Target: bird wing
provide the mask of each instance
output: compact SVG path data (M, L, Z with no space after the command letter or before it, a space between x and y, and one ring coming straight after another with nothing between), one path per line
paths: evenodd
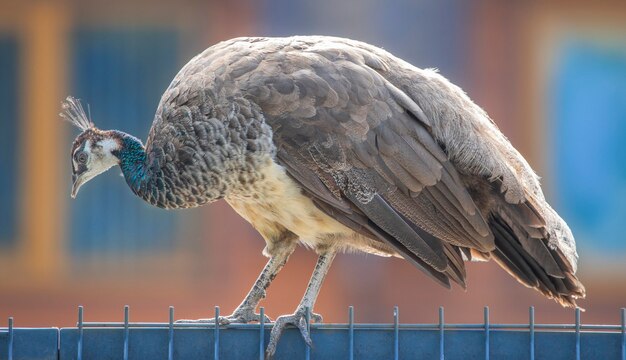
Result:
M475 249L480 252L489 252L495 248L493 234L441 145L436 142L430 131L430 122L416 103L381 74L384 64L374 57L369 59L347 47L339 49L318 49L308 52L283 50L269 55L251 72L237 78L263 110L274 132L273 138L277 148L277 159L323 211L358 232L364 232L392 246L402 255L444 285L449 286L448 277L464 285L465 271L459 247Z

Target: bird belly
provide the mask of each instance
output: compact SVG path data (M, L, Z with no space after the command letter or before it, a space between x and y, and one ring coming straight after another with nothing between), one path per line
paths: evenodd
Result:
M261 179L243 188L238 188L230 193L225 199L240 215L253 225L265 239L268 245L285 238L281 233L287 230L297 235L302 244L320 251L330 248L341 250L358 250L384 256L394 255L394 251L382 243L359 234L342 224L319 209L308 196L304 195L298 183L286 174L285 169L271 160L260 170L262 174Z

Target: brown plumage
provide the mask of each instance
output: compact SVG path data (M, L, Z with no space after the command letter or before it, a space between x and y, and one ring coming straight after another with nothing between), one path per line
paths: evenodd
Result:
M260 106L273 132L273 140L277 148L276 160L320 209L346 226L377 240L382 240L447 287L451 278L465 286L465 271L454 247L472 250L492 257L519 281L566 305L574 306L576 297L584 296L584 289L575 277L576 257L573 238L567 226L545 201L536 176L523 158L510 144L484 112L459 89L434 71L418 69L373 46L344 39L317 37L298 37L286 39L237 39L216 45L195 59L184 76L196 70L220 80L225 91L233 88Z
M577 252L569 227L546 202L535 173L479 106L435 71L416 68L379 48L357 41L327 37L293 37L289 38L239 38L217 44L194 58L180 71L162 97L145 149L145 156L129 155L124 141L142 147L122 136L116 153L133 191L154 205L169 208L194 207L223 197L264 236L267 246L264 253L271 258L252 291L228 321L249 321L266 287L284 263L298 240L321 254L318 266L295 318L289 318L307 335L301 324L303 306L312 307L324 275L336 250L358 250L385 256L402 256L443 286L450 287L450 281L466 286L465 260L494 260L517 280L565 306L575 306L575 300L586 294L576 275ZM273 353L280 330L273 334L269 354ZM142 176L131 176L137 168Z

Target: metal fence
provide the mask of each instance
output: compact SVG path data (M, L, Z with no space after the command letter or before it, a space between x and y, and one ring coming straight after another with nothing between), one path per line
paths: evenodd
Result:
M439 310L439 322L431 324L400 324L399 308L394 308L392 324L362 324L354 322L354 309L349 307L347 324L310 324L314 348L307 347L296 328L287 329L280 340L275 359L483 359L557 359L626 359L626 309L621 309L621 325L598 325L582 324L579 309L574 310L574 324L535 324L534 308L529 308L529 322L525 324L491 324L489 318L489 307L484 308L484 322L479 324L454 324L445 322L443 306ZM72 328L16 328L11 317L6 328L0 328L0 359L14 360L33 359L75 359L80 360L103 359L186 359L262 359L268 340L272 324L233 324L225 326L210 324L175 324L174 319L174 307L169 308L169 323L130 323L129 308L124 308L124 321L100 323L84 321L83 307L79 307L77 326ZM215 307L215 316L219 317L219 307Z

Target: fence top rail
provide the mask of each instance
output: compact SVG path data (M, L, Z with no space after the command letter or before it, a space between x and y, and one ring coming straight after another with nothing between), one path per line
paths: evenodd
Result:
M347 330L351 328L358 330L394 330L396 325L392 323L351 323L311 323L310 326L315 329L326 330ZM129 322L126 326L124 322L82 322L83 329L104 328L125 328L166 329L170 328L170 324L163 322ZM532 328L539 330L565 330L576 331L577 324L504 324L490 323L487 328L494 330L528 330ZM397 325L400 330L441 330L442 326L438 323L400 323ZM623 327L619 325L591 324L582 324L577 327L582 331L598 331L621 332ZM442 329L449 330L485 330L485 323L480 323L473 324L467 323L444 323ZM216 325L209 323L174 323L172 328L179 329L214 329ZM219 327L223 329L259 329L259 323L249 323L247 324L236 324L220 325ZM271 328L273 324L265 323L264 328ZM23 329L37 329L35 328L14 328L14 330ZM0 328L0 331L7 332L7 328ZM78 328L78 323L76 327L63 327L66 328Z
M309 325L314 329L381 330L486 330L526 330L533 331L538 330L553 331L558 330L562 331L581 332L598 331L626 333L626 308L620 309L620 324L583 324L581 320L581 311L578 307L574 311L574 323L561 324L547 323L536 323L534 307L529 307L529 323L492 323L489 319L489 307L484 307L484 323L445 323L444 318L444 307L439 307L439 323L401 323L399 319L399 312L396 306L393 310L393 322L387 323L354 323L354 309L351 305L348 309L347 323L313 323ZM124 306L123 321L103 322L90 322L84 321L84 308L79 306L76 328L80 329L103 328L133 328L166 329L170 328L182 329L205 328L215 329L215 323L175 323L174 318L174 307L169 307L169 322L130 322L130 306ZM260 324L255 323L237 324L220 325L219 328L226 329L259 329ZM39 327L17 328L13 326L13 318L9 318L8 327L0 327L0 333L6 333L13 330L26 329L35 329L50 328L54 329L58 327ZM273 327L271 323L264 323L262 327L267 328ZM219 307L215 306L216 313L219 314Z

